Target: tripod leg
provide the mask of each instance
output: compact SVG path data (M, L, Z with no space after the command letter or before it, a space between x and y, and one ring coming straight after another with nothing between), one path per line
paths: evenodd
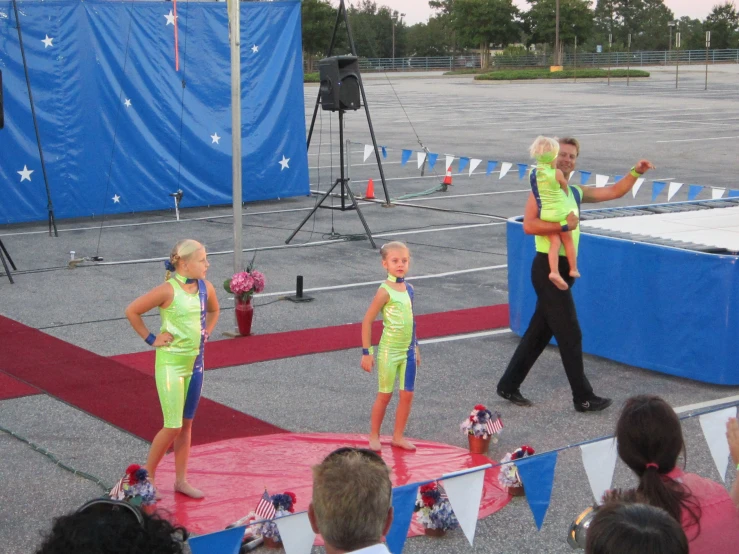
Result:
M9 279L10 283L13 284L14 282L12 276L12 275L6 261L5 257L3 253L4 248L0 249L0 260L1 260L5 270L6 274Z
M2 250L7 258L11 265L13 270L17 270L17 269L8 251L4 245L4 244L1 239L0 242L0 250Z
M289 244L290 242L305 224L315 213L321 206L324 201L329 197L334 188L342 181L338 178L331 187L323 196L319 201L304 219L296 229L288 238L284 243Z
M368 238L373 248L377 248L372 236L371 230L369 229L368 225L365 220L361 211L354 195L348 182L345 183L346 189L351 199L353 205L356 210L359 217L366 232Z

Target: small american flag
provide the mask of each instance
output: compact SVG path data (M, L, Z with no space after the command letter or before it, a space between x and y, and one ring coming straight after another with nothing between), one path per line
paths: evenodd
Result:
M116 500L125 500L125 490L123 489L124 481L128 479L128 476L123 476L125 477L121 478L111 490L109 494L109 498Z
M275 518L275 509L271 499L266 489L256 508L255 513L260 519L269 520Z
M440 500L445 501L443 500L448 500L448 496L446 492L441 483L437 481L437 487L440 493Z
M498 415L494 419L492 418L487 421L485 425L485 429L487 434L492 436L493 434L498 433L503 429L503 424L501 419Z

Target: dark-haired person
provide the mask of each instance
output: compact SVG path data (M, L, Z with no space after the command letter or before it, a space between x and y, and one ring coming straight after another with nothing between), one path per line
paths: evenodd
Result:
M313 530L323 536L326 554L360 553L365 554L390 554L383 542L383 538L390 528L393 519L392 498L392 486L389 469L380 456L371 450L348 448L342 448L330 454L319 464L313 467L313 494L308 513Z
M688 554L689 550L687 538L679 523L665 511L659 508L645 504L620 502L608 502L598 510L588 530L585 550L585 554L621 554L628 553L651 554Z
M178 554L184 552L184 544L189 534L183 527L177 527L156 515L147 515L126 502L107 499L99 499L88 502L72 514L55 518L52 528L35 554Z
M630 191L640 176L654 167L648 160L640 160L629 173L612 186L596 188L570 185L566 201L571 211L564 224L543 221L539 217L539 206L533 192L529 195L524 214L523 227L525 233L535 235L537 253L532 264L532 283L537 296L536 308L528 327L497 386L497 394L518 406L531 406L532 402L521 394L520 387L536 361L554 336L557 341L565 371L572 391L574 406L578 412L600 411L612 405L611 399L598 397L594 392L584 372L582 345L582 335L571 290L574 283L564 249L560 249L559 270L570 288L562 291L549 280L550 273L548 255L550 242L548 236L570 231L576 250L579 242L579 215L581 203L596 203L621 198ZM557 159L557 167L568 181L575 168L580 147L576 138L559 138L560 147Z
M639 479L637 488L625 491L612 491L606 495L608 500L621 499L626 501L646 503L664 509L681 524L689 541L691 554L699 554L739 552L739 514L728 492L723 485L697 475L683 472L677 465L679 454L685 455L685 446L680 422L675 412L664 400L657 396L641 395L627 400L619 418L616 429L618 455Z

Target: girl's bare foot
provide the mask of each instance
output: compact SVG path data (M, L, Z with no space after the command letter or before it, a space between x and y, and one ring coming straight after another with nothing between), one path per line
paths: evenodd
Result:
M381 443L379 438L370 438L369 441L369 449L375 452L381 452Z
M549 276L550 281L552 281L558 289L562 290L566 290L570 287L558 273L550 273Z
M581 276L581 275L577 269L574 269L569 272L569 275L574 278L580 278Z
M186 482L176 483L174 487L175 491L195 499L199 499L204 497L204 493L200 490L194 487L185 481Z
M393 439L390 444L394 447L400 448L409 451L415 451L417 447L404 438L398 439Z

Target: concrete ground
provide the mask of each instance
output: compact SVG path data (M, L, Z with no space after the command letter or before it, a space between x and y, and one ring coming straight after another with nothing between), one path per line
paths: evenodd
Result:
M388 148L384 167L388 191L392 198L433 189L443 177L443 155L434 170L421 176L413 156L406 166L399 164L402 148L483 159L473 176L455 174L451 189L397 203L392 209L373 202L360 205L376 241L404 240L413 252L411 275L429 277L415 281L418 313L431 313L507 302L505 218L521 213L528 189L518 178L515 163L528 163L527 147L537 134L574 135L582 141L580 169L608 175L624 174L642 156L658 167L648 178L739 189L734 145L739 136L738 67L711 66L708 91L704 91L702 67L680 68L680 88L674 90L675 68L654 68L649 80L597 82L478 83L468 76L369 74L364 81L378 143ZM48 238L44 222L0 228L0 235L19 268L14 286L0 276L0 313L104 356L146 349L121 315L126 304L164 278L160 260L180 237L196 237L211 251L209 279L215 283L223 309L215 340L229 340L219 333L233 329L232 301L219 284L232 273L232 221L229 207L186 210L178 223L171 212L143 213L121 217L59 221L60 237ZM457 426L478 401L502 412L506 428L490 455L495 460L524 443L544 451L611 434L622 402L634 394L655 392L677 407L734 396L739 388L706 385L586 356L586 370L597 393L614 398L614 408L595 414L575 414L556 347L546 350L521 390L536 403L534 408L516 408L495 396L495 386L519 340L509 332L423 344L423 362L408 436L465 446ZM266 293L256 299L255 332L262 334L361 321L377 284L354 285L384 278L378 255L361 236L363 229L355 213L320 209L287 248L284 242L318 200L315 196L246 205L243 219L244 247L256 250L256 266L268 276ZM208 371L204 396L293 431L365 433L377 383L359 369L359 353L354 349ZM129 462L144 461L149 444L46 394L0 401L0 426L50 451L67 464L113 483ZM55 516L71 510L102 491L96 485L56 467L49 459L7 433L0 433L0 551L31 552ZM479 522L473 548L459 531L440 539L409 539L405 552L568 553L565 537L569 524L592 500L578 450L573 448L559 455L551 504L542 531L537 531L525 499L516 497L505 509ZM324 192L338 175L338 119L320 110L309 154L312 190ZM374 158L362 162L363 144L371 142L362 111L346 115L346 138L351 140L351 175L355 192L364 193L367 179L373 178L378 199L385 198ZM696 418L684 422L688 470L719 480ZM314 302L295 305L281 298L294 292L296 275L303 275ZM504 179L485 175L487 159L515 164ZM70 249L83 256L104 256L103 264L87 262L74 270L66 269ZM613 205L650 203L651 187L649 180L635 199L629 195ZM306 121L309 125L318 87L306 84ZM613 484L625 488L635 481L619 462ZM284 417L286 401L298 417ZM687 186L673 200L686 200ZM343 394L343 385L362 394ZM618 275L603 288L618 286Z

